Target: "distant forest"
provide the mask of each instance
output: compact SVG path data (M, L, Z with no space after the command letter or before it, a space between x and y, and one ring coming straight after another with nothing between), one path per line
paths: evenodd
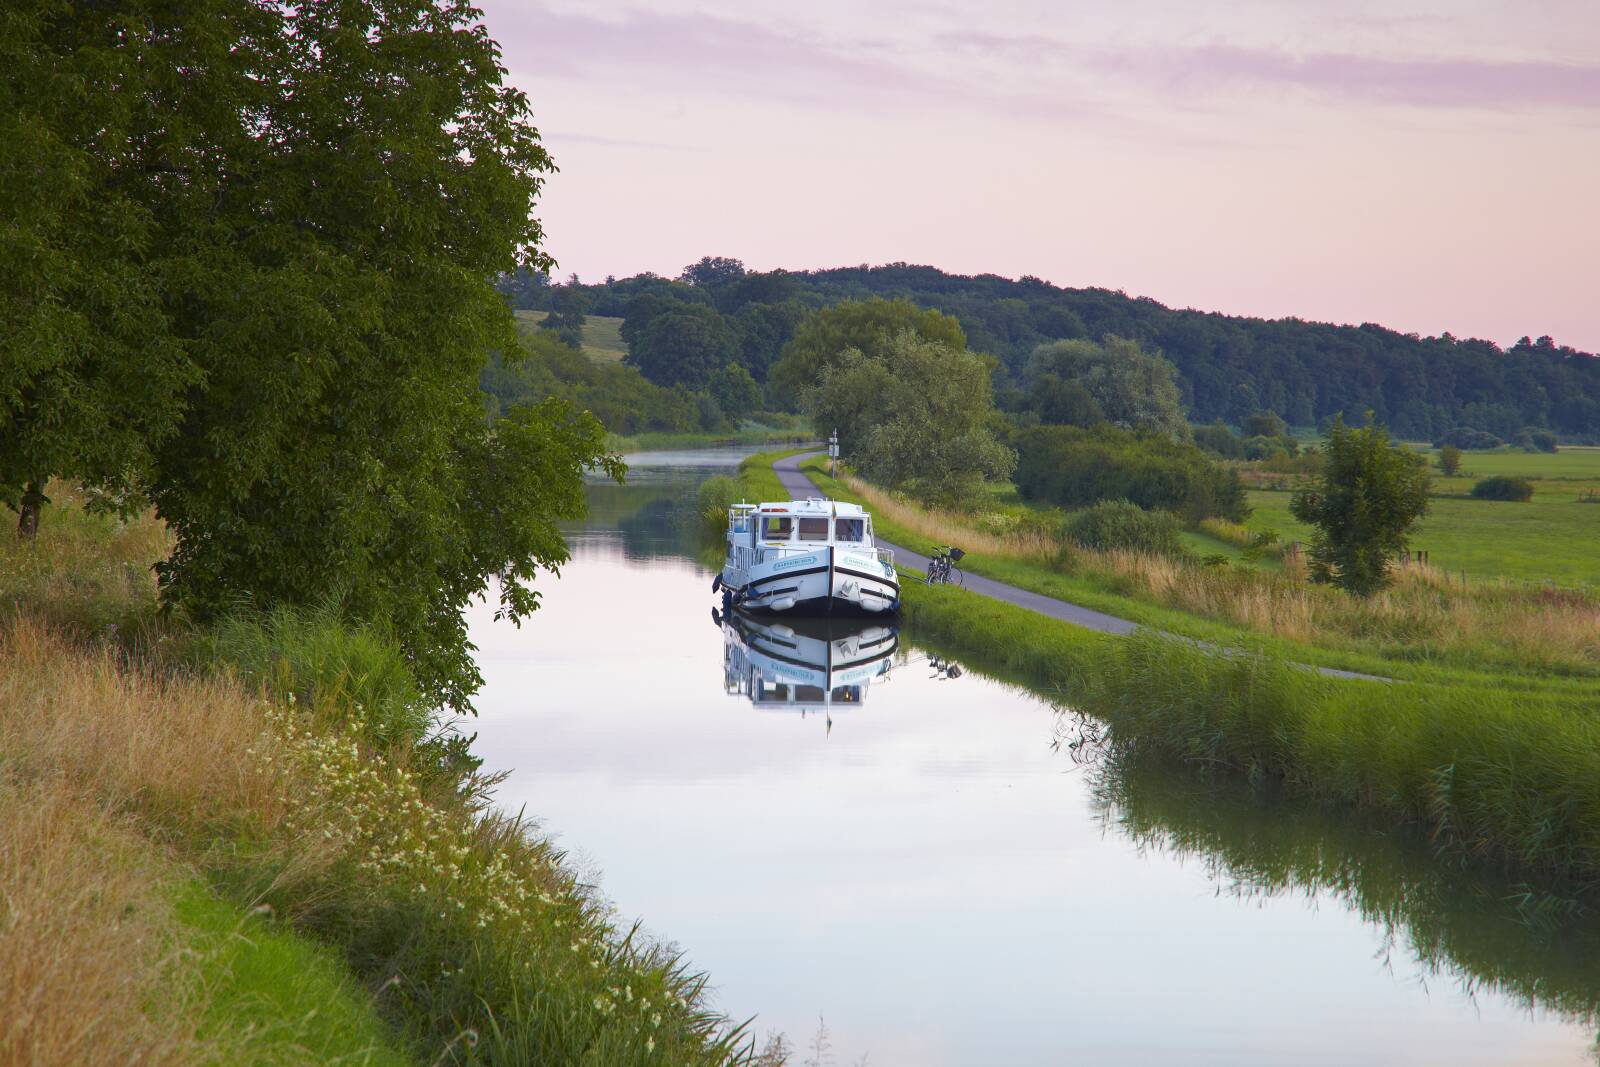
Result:
M707 257L672 280L649 273L595 284L553 284L549 276L526 273L502 279L501 290L514 307L550 311L552 328L592 315L621 317L636 363L659 382L703 389L706 380L664 381L648 367L651 346L664 350L657 365L700 375L730 363L740 365L760 384L801 321L815 309L869 297L901 298L958 318L970 349L997 357L995 396L1002 407L1021 407L1019 384L1025 364L1038 344L1060 339L1124 337L1160 353L1177 367L1182 401L1193 423L1241 422L1267 410L1296 426L1314 426L1338 414L1357 420L1370 410L1399 437L1434 440L1458 430L1474 430L1510 440L1529 428L1547 429L1579 441L1600 437L1600 359L1544 338L1523 338L1508 350L1486 340L1408 335L1373 324L1339 326L1291 319L1270 320L1171 308L1113 290L1061 288L1034 277L962 276L908 263L796 272L748 273L737 260Z

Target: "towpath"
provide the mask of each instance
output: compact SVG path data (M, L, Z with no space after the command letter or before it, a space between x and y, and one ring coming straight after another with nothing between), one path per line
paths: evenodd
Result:
M965 573L963 587L967 590L1034 611L1047 616L1103 633L1125 636L1142 627L1138 623L971 573ZM817 495L821 491L800 469L801 463L823 453L813 452L781 458L773 463L773 469L784 488L795 500ZM896 561L926 572L929 562L927 557L879 538L878 544L894 550ZM1391 681L1379 676L1333 668L1304 666L1328 677L1377 681ZM1216 648L1209 642L1196 642L1205 648Z

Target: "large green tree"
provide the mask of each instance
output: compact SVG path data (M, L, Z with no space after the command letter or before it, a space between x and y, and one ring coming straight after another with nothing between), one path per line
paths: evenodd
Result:
M1411 531L1428 510L1429 475L1424 461L1415 453L1391 443L1387 430L1374 422L1355 429L1336 419L1324 444L1325 462L1320 485L1297 492L1290 503L1294 517L1316 528L1309 557L1313 580L1332 583L1365 596L1388 585L1392 563L1407 545Z
M806 391L820 383L823 371L849 349L855 349L869 359L883 355L898 336L908 330L923 339L958 352L966 349L966 338L957 319L937 311L919 308L907 300L872 299L863 301L846 301L814 314L802 323L770 371L771 390L776 399L790 405L804 405Z
M1159 355L1146 352L1134 341L1113 337L1100 344L1083 340L1059 341L1037 347L1030 359L1024 376L1030 393L1053 414L1058 409L1075 416L1061 421L1082 422L1078 412L1096 411L1107 421L1122 429L1165 433L1178 440L1188 440L1190 432L1177 386L1175 368ZM1094 406L1086 407L1072 385L1079 387Z
M162 42L125 27L133 13L91 10L68 4L23 0L0 9L0 501L17 510L23 535L36 532L49 478L60 476L101 491L101 500L130 505L152 470L154 447L173 433L186 390L198 381L200 370L169 326L165 285L194 269L193 249L168 241L148 203L163 185L178 185L170 161L203 153L206 139L189 124L172 121L162 105L175 91L175 63L188 64L187 88L201 98L230 77L231 60L222 41L196 41L187 37ZM221 39L258 28L262 19L248 7L218 7L211 14Z
M965 504L983 480L1009 477L1017 457L995 437L989 361L972 353L928 340L907 329L881 346L875 356L851 347L822 369L819 385L808 393L813 424L820 435L838 431L842 454L873 480L893 488L903 488L924 499L941 504Z
M550 166L521 93L505 85L498 50L472 7L457 0L319 0L291 5L262 0L109 0L95 5L33 1L24 20L8 6L3 34L32 34L20 50L43 49L46 68L86 73L57 88L82 95L82 117L66 106L40 142L83 180L60 210L99 201L115 205L111 250L145 271L128 312L107 305L114 286L86 293L70 275L96 271L90 237L38 271L19 302L56 302L78 318L110 325L58 363L67 399L104 397L73 417L106 419L94 432L127 435L133 445L98 461L134 475L176 535L177 549L159 569L164 599L203 617L239 603L306 603L336 596L351 615L388 624L407 649L421 681L439 702L463 707L477 682L461 611L493 578L501 612L520 618L537 604L529 578L566 558L553 522L581 507L581 472L595 464L618 473L594 418L553 402L486 424L476 382L490 350L512 351L517 338L491 279L520 267L548 269L531 205ZM152 365L172 398L144 423L117 409L120 374L136 401L139 375ZM87 464L67 450L42 473L80 475ZM7 386L6 402L19 411L38 393Z
M722 316L708 305L684 303L656 314L629 340L628 363L637 367L647 379L661 385L681 385L694 390L705 390L719 370L735 360L738 354L738 338Z

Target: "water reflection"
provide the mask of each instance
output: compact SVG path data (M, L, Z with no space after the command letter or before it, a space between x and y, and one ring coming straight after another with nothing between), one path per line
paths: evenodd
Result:
M1263 786L1110 751L1096 721L1070 712L1071 720L1057 740L1076 762L1090 765L1090 792L1101 824L1133 843L1145 855L1200 862L1220 897L1252 901L1300 898L1313 904L1334 900L1381 931L1377 956L1391 971L1404 960L1426 988L1428 978L1443 979L1471 1001L1491 993L1533 1012L1549 1012L1593 1031L1600 1023L1600 925L1593 920L1597 900L1549 894L1476 867L1464 869L1432 855L1422 834L1366 823L1350 812L1328 812ZM1599 1038L1589 1054L1600 1063Z
M759 710L825 714L831 730L831 710L855 707L864 701L870 684L889 675L899 643L897 625L860 619L795 617L781 620L737 611L723 613L713 609L713 618L723 631L724 690L727 694L744 696Z

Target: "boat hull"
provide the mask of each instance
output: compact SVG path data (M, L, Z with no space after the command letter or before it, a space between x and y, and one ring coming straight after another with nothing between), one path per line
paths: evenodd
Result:
M730 603L746 610L798 615L874 615L897 612L899 605L899 583L892 567L879 562L875 554L829 546L820 546L811 552L787 556L750 567L747 574L724 571L723 582L728 591Z

